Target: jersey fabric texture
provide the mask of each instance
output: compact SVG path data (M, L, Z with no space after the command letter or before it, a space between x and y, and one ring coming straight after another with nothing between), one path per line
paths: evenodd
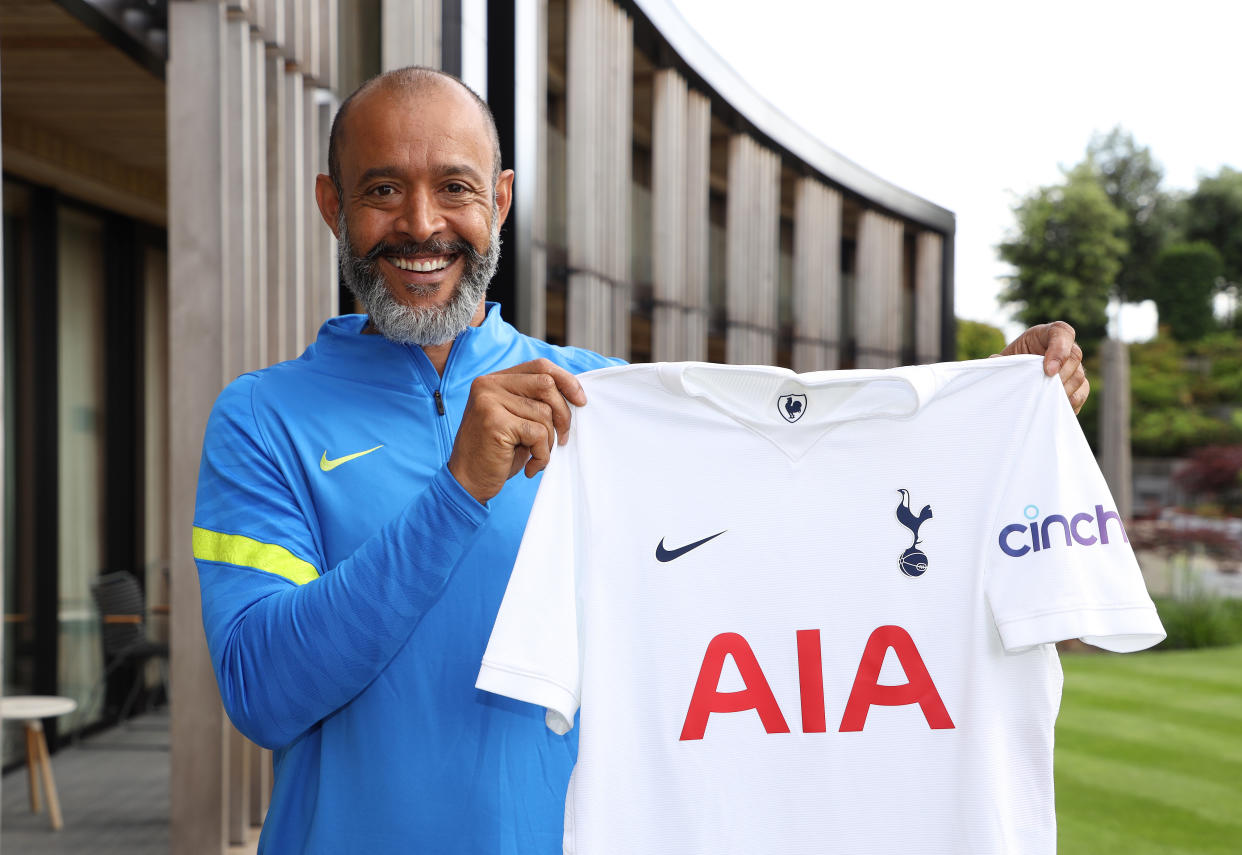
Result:
M1057 379L1045 377L1039 357L1009 357L965 363L800 375L778 368L668 364L605 369L581 378L591 403L577 415L569 443L552 455L476 685L545 707L549 728L566 733L579 713L580 749L566 805L564 850L573 853L943 853L1054 853L1056 844L1052 767L1053 729L1063 679L1054 641L1078 637L1110 650L1130 652L1165 637L1110 495Z
M619 363L583 350L555 347L520 334L489 304L486 320L456 338L441 377L421 349L361 333L366 318L358 315L330 319L301 358L241 376L221 393L207 425L198 487L194 537L208 645L226 710L241 733L275 752L275 784L259 847L265 853L549 853L560 848L564 797L577 740L549 732L532 707L478 691L472 684L508 578L538 480L515 477L484 507L467 494L445 467L474 378L542 356L574 372Z

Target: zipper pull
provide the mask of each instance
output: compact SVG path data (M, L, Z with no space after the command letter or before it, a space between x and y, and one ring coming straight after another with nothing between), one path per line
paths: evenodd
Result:
M444 416L446 412L440 391L438 389L433 392L437 412L440 416Z

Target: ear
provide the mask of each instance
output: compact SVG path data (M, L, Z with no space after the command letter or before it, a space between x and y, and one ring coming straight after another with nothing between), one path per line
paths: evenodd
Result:
M315 183L315 195L317 204L322 217L335 236L339 239L338 228L338 220L341 206L341 202L335 186L330 177L325 174L318 174Z
M495 190L495 198L498 214L499 223L503 226L512 203L512 191L515 172L510 169L502 172L498 178Z

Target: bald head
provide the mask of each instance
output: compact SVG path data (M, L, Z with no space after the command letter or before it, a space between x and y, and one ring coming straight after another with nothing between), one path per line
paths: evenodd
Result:
M500 146L495 120L486 102L456 77L440 70L422 66L410 66L383 73L365 82L342 102L334 118L330 133L328 159L329 175L338 193L342 192L340 153L346 139L347 116L357 103L366 101L368 95L381 91L387 93L416 97L438 88L454 88L467 94L479 109L493 155L491 182L494 187L502 169Z

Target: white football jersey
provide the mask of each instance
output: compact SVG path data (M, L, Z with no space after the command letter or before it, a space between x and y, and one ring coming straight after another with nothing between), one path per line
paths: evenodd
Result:
M566 804L565 852L725 855L860 853L1053 853L1056 846L1052 761L1062 676L1054 642L1075 637L1116 652L1144 649L1165 637L1113 502L1057 378L1046 378L1038 356L901 368L797 375L785 369L681 363L608 368L580 376L590 403L575 412L569 443L555 450L541 485L477 683L478 687L546 707L549 728L566 733L580 712L580 749Z

